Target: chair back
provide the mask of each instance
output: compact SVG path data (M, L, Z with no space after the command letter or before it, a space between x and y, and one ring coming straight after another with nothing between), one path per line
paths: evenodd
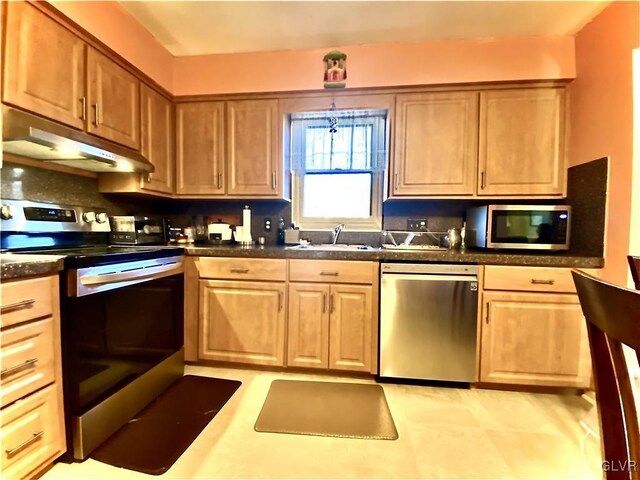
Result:
M603 467L606 479L640 479L640 431L635 401L622 345L624 344L635 350L636 357L640 360L640 292L615 286L575 270L572 273L580 302L587 324L597 402L598 402L603 454Z
M636 290L640 290L640 257L634 256L627 256L632 275Z

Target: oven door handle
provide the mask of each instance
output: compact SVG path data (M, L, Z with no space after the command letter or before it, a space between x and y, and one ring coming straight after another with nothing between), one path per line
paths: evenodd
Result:
M80 283L84 286L91 286L108 284L155 277L168 271L178 269L182 266L177 263L173 263L154 267L141 268L124 272L85 276L80 278Z

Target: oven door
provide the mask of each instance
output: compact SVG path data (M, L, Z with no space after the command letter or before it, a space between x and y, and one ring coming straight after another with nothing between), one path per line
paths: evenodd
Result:
M183 370L183 303L184 289L182 257L169 257L73 270L67 272L67 296L63 303L62 327L63 351L63 374L65 393L65 411L71 432L70 445L76 459L82 459L132 417L179 376Z

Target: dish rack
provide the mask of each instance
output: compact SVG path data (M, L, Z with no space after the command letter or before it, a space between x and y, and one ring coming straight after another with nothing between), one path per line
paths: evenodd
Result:
M447 234L447 232L417 231L391 230L386 230L382 232L382 248L394 250L447 250L443 243L443 239Z

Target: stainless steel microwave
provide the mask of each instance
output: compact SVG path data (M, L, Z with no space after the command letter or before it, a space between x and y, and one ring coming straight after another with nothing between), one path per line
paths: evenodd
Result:
M469 247L492 249L562 250L568 250L570 238L571 207L566 205L489 205L468 209L466 219L466 242Z

